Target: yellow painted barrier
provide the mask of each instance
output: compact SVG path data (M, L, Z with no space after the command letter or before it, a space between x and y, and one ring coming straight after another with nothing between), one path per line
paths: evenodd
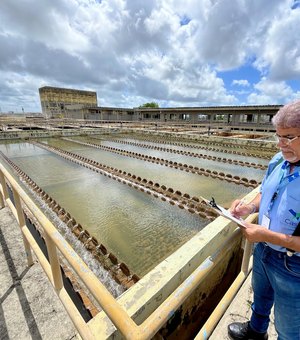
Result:
M230 240L238 236L239 230L237 229L233 234L228 236L228 242L224 242L225 246L209 257L199 266L193 272L141 325L137 325L127 312L109 292L66 241L54 226L14 179L0 162L0 179L1 183L0 192L0 203L5 201L12 211L18 221L25 239L24 246L32 249L62 302L75 326L83 339L98 339L97 335L89 324L85 322L77 310L63 286L60 269L60 260L57 254L58 251L70 265L116 327L122 334L125 339L151 339L167 321L176 310L192 293L211 271L218 262L222 260L225 253L229 251L231 244ZM24 219L23 206L27 207L37 220L39 224L43 229L49 256L49 262L45 257L26 225ZM15 205L10 200L6 185L8 184L13 189ZM247 272L247 260L244 264L244 268Z
M234 298L236 294L246 279L249 273L252 268L251 256L252 248L252 244L245 239L244 253L241 267L241 271L214 310L199 332L194 339L197 340L206 340L209 338L217 324ZM257 219L258 214L253 214L248 217L247 220L249 222L255 223Z

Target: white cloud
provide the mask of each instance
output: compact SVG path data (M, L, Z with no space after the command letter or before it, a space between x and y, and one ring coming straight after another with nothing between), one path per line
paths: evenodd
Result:
M49 48L63 50L69 53L73 53L86 50L90 48L88 40L73 24L70 15L75 15L77 3L74 0L67 3L63 1L42 1L36 2L32 0L26 1L14 1L3 0L0 5L0 18L2 22L2 30L8 34L23 39L24 41L29 40L42 43Z
M298 92L293 91L291 87L284 82L273 82L263 77L260 82L254 85L256 91L248 96L248 100L249 104L281 104L297 99L299 99L300 95L300 91Z
M279 21L279 17L271 24L267 34L265 44L261 44L261 53L258 57L256 64L261 71L268 67L269 76L271 79L280 81L290 79L300 79L300 42L298 33L300 25L300 8L297 9L292 11L285 10L281 15Z
M250 86L250 82L249 84L248 80L244 79L239 79L241 80L234 80L232 81L232 85L236 85L244 87L248 87Z
M200 28L198 36L198 43L201 47L201 56L208 62L216 64L218 70L226 70L238 67L248 60L249 56L251 56L255 47L263 42L265 34L272 19L277 12L279 6L283 1L278 0L270 1L254 1L227 0L223 1L212 1L208 3L205 17L199 16Z
M253 80L238 72L246 65L256 67L263 78L248 97L249 102L279 101L294 97L300 89L286 85L289 79L300 80L299 40L297 36L300 14L300 8L292 9L292 0L252 1L238 0L148 0L142 3L138 0L48 0L38 1L1 0L0 5L0 72L5 80L0 87L0 104L10 106L14 95L17 102L23 102L19 94L26 89L19 82L15 83L14 79L24 79L24 85L28 85L26 96L26 108L32 98L32 108L39 111L38 86L48 85L97 90L100 105L131 107L150 101L156 101L165 106L234 105L245 102L245 91L230 92L225 86L234 85L246 87L251 92ZM222 77L232 71L234 75L229 81ZM181 25L182 18L187 18L185 25Z

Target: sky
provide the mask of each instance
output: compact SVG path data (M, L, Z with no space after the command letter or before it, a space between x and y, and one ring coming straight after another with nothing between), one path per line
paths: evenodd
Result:
M133 108L148 102L155 102L161 107L189 107L231 105L257 105L282 104L300 98L300 0L106 0L0 0L0 112L41 112L38 89L43 86L50 86L97 91L98 106Z

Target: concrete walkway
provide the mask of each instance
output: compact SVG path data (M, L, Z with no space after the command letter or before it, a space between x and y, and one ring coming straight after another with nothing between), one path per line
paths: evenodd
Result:
M56 339L60 340L69 339L80 339L64 308L53 289L41 267L36 261L30 268L28 268L25 255L21 232L13 216L8 208L0 209L0 340L17 339L25 340L30 339L38 340L43 339Z
M243 322L248 321L251 315L251 308L252 298L253 294L251 284L251 272L250 274L228 308L212 334L208 340L226 340L230 339L227 334L227 325L233 322ZM268 332L269 336L269 340L277 340L277 334L274 327L274 316L272 310L271 320Z

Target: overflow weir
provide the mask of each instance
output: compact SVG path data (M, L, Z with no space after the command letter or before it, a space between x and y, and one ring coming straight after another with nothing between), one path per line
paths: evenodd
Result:
M8 205L16 216L24 236L24 244L30 265L32 259L30 254L33 250L82 338L87 339L175 339L193 339L207 320L227 290L240 286L251 268L249 261L251 246L242 240L240 231L235 224L222 217L217 217L215 212L201 200L201 196L207 197L210 190L217 202L229 204L231 198L245 196L245 200L251 200L258 191L262 176L259 171L254 179L251 171L266 170L266 164L263 160L276 151L272 142L245 140L233 140L211 136L201 140L175 139L168 135L168 140L150 138L146 135L127 133L117 134L113 128L112 134L94 134L66 137L59 140L30 138L23 141L4 143L0 144L1 156L0 174L1 182L1 206ZM156 213L160 214L162 220L167 220L168 214L182 216L190 223L198 224L201 228L190 229L190 237L185 236L180 242L175 235L173 241L164 234L159 238L147 231L142 253L146 253L159 242L163 249L166 242L174 245L163 254L145 258L146 271L137 273L124 253L113 247L108 233L100 230L97 234L82 222L73 209L64 207L64 203L60 203L60 195L55 193L56 184L50 187L43 178L31 173L30 159L24 154L33 147L38 156L45 150L47 159L58 157L76 166L74 174L84 170L84 174L94 174L107 179L111 192L125 193L125 197L132 195L145 203L145 210L140 219L158 221L153 214L147 214L147 206L155 205ZM119 293L115 293L98 274L89 268L89 263L74 251L71 238L65 239L62 232L52 219L48 219L48 208L65 226L81 246L103 269L119 288ZM185 191L176 178L193 180L195 184L187 184L187 189L194 185L198 189ZM160 176L154 171L168 172L174 180L172 186ZM191 163L178 161L177 156L191 158ZM121 145L140 148L139 152L116 146ZM131 160L137 163L136 171L129 170ZM215 168L205 168L208 161L217 164ZM255 213L247 219L254 222L257 217ZM123 234L115 235L121 245ZM41 209L37 198L46 205ZM222 164L226 164L226 171L220 171ZM97 152L101 152L102 161L98 160ZM119 200L120 210L125 202ZM252 161L245 161L245 157L252 157ZM130 249L129 240L124 249ZM149 150L160 153L154 156ZM211 329L204 329L209 336ZM163 222L159 230L166 228ZM45 175L49 176L45 168Z

